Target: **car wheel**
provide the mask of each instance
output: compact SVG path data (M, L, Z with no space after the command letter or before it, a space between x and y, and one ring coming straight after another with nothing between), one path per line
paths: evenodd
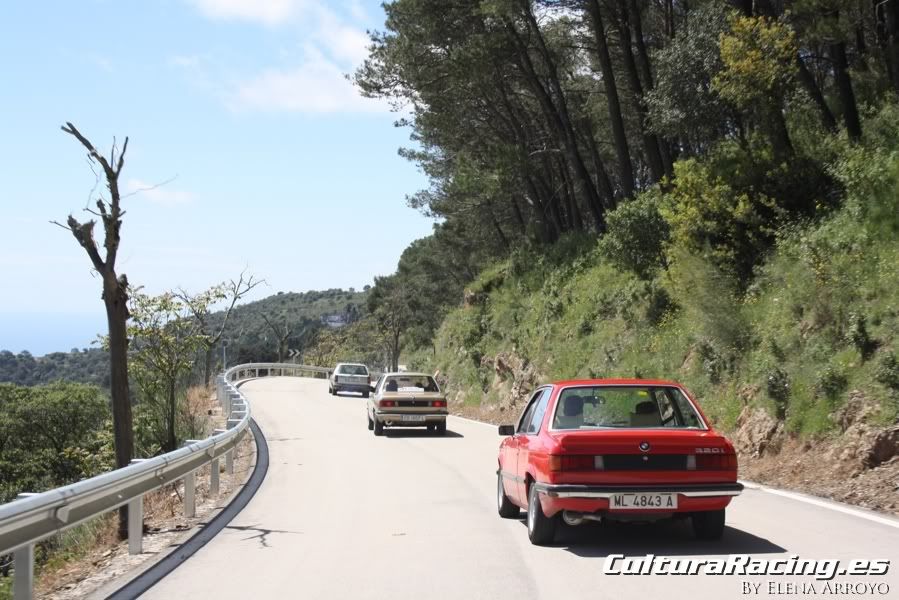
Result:
M446 422L444 421L443 421L436 423L435 428L437 435L445 435L447 430Z
M376 419L375 419L373 424L374 436L382 436L384 433L384 424Z
M498 513L503 518L517 518L520 513L519 507L513 504L506 495L503 488L503 483L502 476L499 472L497 475L497 497Z
M370 431L374 429L374 423L370 414L368 412L367 415L367 422L368 430L370 430Z
M362 397L365 398L369 398L369 392L364 391L363 393L362 391Z
M537 492L536 486L533 482L529 489L528 499L527 522L528 536L532 544L540 546L546 545L552 543L555 535L557 517L547 517L544 513L539 501L539 496Z
M692 523L695 536L701 540L717 540L722 537L725 525L725 509L713 511L708 511L693 513L692 518Z

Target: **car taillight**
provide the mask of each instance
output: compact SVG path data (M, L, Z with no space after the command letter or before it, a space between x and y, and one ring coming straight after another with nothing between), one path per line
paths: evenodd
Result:
M550 455L550 471L579 471L602 470L604 466L603 456L585 455Z
M444 400L435 400L431 402L431 406L434 407L446 407L446 401Z
M371 385L371 383L372 379L370 375L369 375L367 379L369 385Z
M379 402L379 406L383 408L386 407L395 407L397 403L393 400L382 400Z
M737 459L735 454L730 453L728 454L705 454L689 455L687 458L687 470L737 470Z

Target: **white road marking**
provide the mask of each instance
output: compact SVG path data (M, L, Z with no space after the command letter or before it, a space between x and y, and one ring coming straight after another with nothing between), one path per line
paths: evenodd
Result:
M837 501L814 497L810 495L773 488L749 481L739 480L747 488L762 491L812 505L842 513L899 529L899 519L894 518L844 504Z
M457 419L471 423L488 427L495 429L499 426L493 424L464 417L455 415L450 415L452 418Z

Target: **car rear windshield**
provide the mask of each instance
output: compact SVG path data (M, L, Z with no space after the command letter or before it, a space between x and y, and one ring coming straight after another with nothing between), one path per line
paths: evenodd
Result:
M343 375L350 375L367 376L368 372L367 368L363 365L341 365L337 372Z
M390 392L438 392L440 391L433 377L420 375L397 375L397 376L388 376L385 385L385 391Z
M599 428L669 428L704 429L704 425L694 406L678 388L667 386L583 386L563 389L557 402L551 428L558 430L569 430Z

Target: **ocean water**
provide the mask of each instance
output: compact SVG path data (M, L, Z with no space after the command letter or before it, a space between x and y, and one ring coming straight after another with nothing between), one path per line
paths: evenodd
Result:
M57 313L51 314L29 313L0 313L0 350L7 350L16 353L26 350L35 356L39 356L53 352L67 352L74 348L83 349L97 346L93 343L100 333L106 333L106 319L101 307L99 313Z

